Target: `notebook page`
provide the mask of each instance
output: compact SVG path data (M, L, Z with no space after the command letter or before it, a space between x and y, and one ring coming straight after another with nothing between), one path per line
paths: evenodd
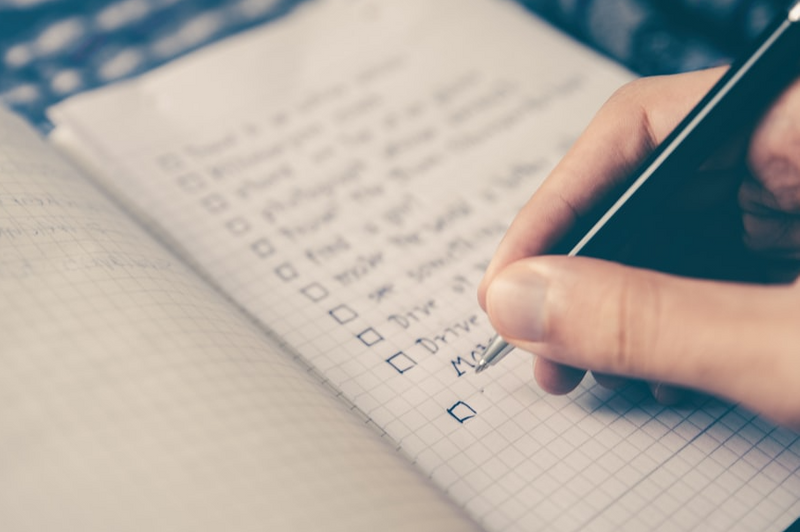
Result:
M472 525L395 452L263 336L259 330L130 221L17 118L0 109L0 365L0 529L17 531L230 530L465 530Z
M475 286L509 220L612 91L631 76L504 2L473 0L384 2L336 0L312 4L281 23L230 40L135 81L78 98L51 111L59 129L75 136L67 148L100 169L100 178L173 239L221 288L304 357L400 444L401 450L457 502L490 530L781 529L800 514L797 437L731 405L702 399L692 408L668 409L651 402L636 387L612 394L588 383L567 397L547 397L531 382L529 356L516 352L492 370L476 376L472 370L492 332L475 302Z

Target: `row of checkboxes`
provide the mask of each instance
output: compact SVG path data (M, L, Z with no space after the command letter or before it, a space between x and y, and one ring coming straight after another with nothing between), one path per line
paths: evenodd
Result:
M404 351L399 351L385 360L398 374L403 374L417 366L417 362ZM199 193L207 187L205 182L197 173L186 173L178 177L178 185L188 193ZM447 413L458 422L462 424L477 415L475 408L460 400L447 409ZM328 314L341 326L358 319L358 313L346 304L341 304L328 310ZM214 214L225 212L228 207L228 202L221 194L212 193L203 197L201 203L208 212ZM314 282L302 287L299 291L314 304L325 300L329 295L328 290L320 283ZM252 224L245 218L238 216L225 221L225 228L234 236L244 236L252 230ZM259 258L266 259L274 255L276 250L269 239L261 237L251 242L250 249ZM371 347L383 341L384 337L371 326L355 335L365 346ZM282 263L275 268L275 274L285 282L293 281L300 276L297 270L291 263Z

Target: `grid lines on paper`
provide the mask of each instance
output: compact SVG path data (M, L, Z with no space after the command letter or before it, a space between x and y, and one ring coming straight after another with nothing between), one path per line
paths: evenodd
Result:
M462 529L466 524L383 445L317 387L246 318L68 168L49 161L48 147L12 129L13 142L0 143L0 164L6 159L28 161L15 144L29 140L36 164L51 163L50 171L0 171L1 227L16 227L13 238L0 238L0 290L10 311L2 315L4 349L0 349L3 410L0 444L6 473L15 480L0 487L0 516L9 529L55 530L65 523L84 530L143 528L177 529L318 530L320 521L346 508L366 530L399 520L409 506L421 511L419 519ZM263 502L266 493L286 504L279 513ZM348 531L353 516L347 515L331 530ZM0 110L0 141L9 126ZM301 502L312 500L319 513L310 512ZM47 204L29 202L48 197Z
M390 32L379 32L375 45L392 44L385 56L372 57L373 48L364 45L364 57L327 69L308 69L308 86L247 98L245 83L231 107L220 104L212 91L203 91L208 73L240 67L232 53L223 57L230 65L202 55L181 81L196 82L198 107L180 116L182 86L153 82L147 89L173 103L170 118L156 111L140 124L161 137L142 139L136 150L116 154L125 170L116 184L132 188L129 200L144 204L216 284L264 327L278 334L402 447L402 452L486 528L510 530L646 527L668 523L688 528L709 524L701 513L715 509L716 499L699 493L720 488L729 479L739 485L777 469L758 469L742 458L750 447L716 445L703 437L731 407L711 401L698 401L684 408L665 408L650 401L644 388L632 386L613 393L587 382L566 398L546 395L531 382L529 357L518 352L490 372L473 375L470 364L492 332L470 294L456 292L478 282L477 264L485 264L513 209L541 175L504 190L515 161L532 161L545 168L559 152L553 148L581 130L584 110L601 104L598 93L623 80L594 57L581 55L539 26L523 25L514 11L493 10L501 3L473 2L476 12L492 16L461 17L443 33L438 19L421 16L419 31L427 30L431 45L406 56L409 42L390 42ZM540 101L542 90L528 60L515 62L520 48L543 53L544 64L565 78L582 80L567 96L520 121L505 121L513 102L504 96L485 108L470 105L500 86L510 98ZM223 145L223 157L250 157L277 140L286 141L285 161L265 158L255 167L222 175L216 163ZM474 31L491 22L507 37L466 62L455 51L474 41ZM469 119L439 134L456 110L432 105L445 86L458 88ZM398 53L408 60L397 62L381 87L353 84L369 65ZM376 93L380 96L352 128L336 129L338 111ZM430 298L437 304L424 321L406 326L386 314L407 315ZM355 148L336 142L353 137L364 126L375 135ZM377 18L367 26L353 23L353 35L365 38L381 25ZM412 4L439 16L457 3ZM257 179L268 188L256 198L240 193ZM427 172L417 155L439 155L439 165ZM404 131L384 120L389 115L410 118ZM278 114L298 118L296 131L275 120ZM750 416L741 414L741 438L750 435ZM101 116L95 125L112 135L117 130ZM664 505L647 514L646 505L661 494ZM552 62L551 47L574 59ZM291 178L281 179L282 163L292 164ZM321 102L312 114L302 111L307 101ZM351 156L359 162L359 172L347 173ZM470 149L458 150L458 139L475 142ZM797 478L793 471L780 485L789 488ZM309 124L319 132L304 145ZM748 445L769 446L761 435ZM325 58L337 47L319 47ZM391 297L377 289L396 288ZM383 293L382 304L369 296ZM730 461L721 474L719 461ZM288 66L276 61L276 72ZM458 2L461 15L468 3Z

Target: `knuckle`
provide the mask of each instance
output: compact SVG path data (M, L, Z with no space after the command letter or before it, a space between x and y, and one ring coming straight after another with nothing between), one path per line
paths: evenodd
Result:
M602 109L616 117L625 117L626 122L633 124L649 122L649 116L660 103L657 99L653 98L655 80L648 78L639 78L623 85L614 91Z
M638 139L637 142L619 143L613 148L621 154L620 159L629 161L631 166L627 171L629 171L654 149L665 135L662 123L666 122L661 107L662 103L655 95L659 94L658 88L660 80L645 78L640 78L627 83L616 90L600 111L600 115L606 118L607 123L611 124L620 138Z
M739 204L741 208L742 232L742 241L747 248L762 255L773 255L794 260L800 257L800 220L797 215L800 211L800 191L792 195L776 196L754 181L746 181L741 187L739 193Z
M765 189L766 195L765 201L771 206L784 212L800 213L800 120L800 84L796 86L782 97L763 119L753 136L748 149L747 157L748 165L756 181Z
M791 217L785 216L760 216L744 213L742 217L743 232L742 239L745 246L750 250L761 255L795 261L800 257L800 223Z
M650 362L654 353L662 313L660 304L659 285L645 276L628 276L622 278L616 297L615 326L610 329L611 333L609 337L611 368L614 373L643 376L651 374Z
M653 82L651 78L637 78L622 85L613 92L609 100L610 103L615 104L630 105L628 104L640 105L643 97L646 94Z
M647 78L641 78L628 82L614 91L600 112L605 112L615 117L625 117L627 123L635 124L647 121L649 112L651 112L652 107L658 105L658 101L653 99L651 96L654 80Z
M785 153L777 146L763 149L765 153L760 153L758 161L751 162L751 171L755 179L761 186L763 190L758 199L759 204L769 209L791 214L800 213L800 159L800 143L800 138L795 148L797 153Z

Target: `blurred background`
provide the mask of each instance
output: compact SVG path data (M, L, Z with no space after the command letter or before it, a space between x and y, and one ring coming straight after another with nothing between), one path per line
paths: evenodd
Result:
M0 103L14 109L44 130L48 128L43 112L46 107L74 93L138 74L206 44L255 25L272 21L289 13L299 4L315 0L0 0ZM494 0L516 2L641 75L665 74L697 69L728 62L748 46L770 20L789 4L789 0Z

